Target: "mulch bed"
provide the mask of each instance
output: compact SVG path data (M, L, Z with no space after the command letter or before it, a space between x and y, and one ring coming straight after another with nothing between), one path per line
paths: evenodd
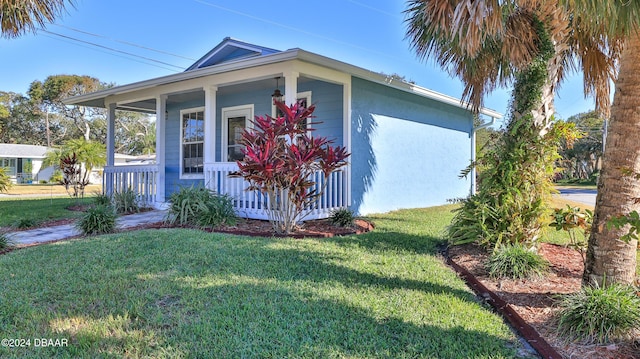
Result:
M551 264L549 274L543 278L522 280L496 279L490 278L483 265L488 258L487 252L480 247L472 244L450 247L448 254L452 261L470 273L487 289L509 304L510 308L536 331L558 353L566 358L600 358L613 359L640 358L640 332L634 341L623 342L609 345L586 345L565 340L558 335L557 328L557 315L559 311L557 304L561 295L580 291L583 268L583 262L580 253L573 249L550 244L542 243L538 252Z
M288 235L275 234L272 227L271 223L268 221L245 219L239 219L236 225L214 229L213 232L227 233L229 234L268 237L282 237L305 238L326 238L345 235L360 234L371 231L374 227L373 223L360 219L356 219L353 227L339 227L331 224L329 220L324 219L307 221L293 233Z

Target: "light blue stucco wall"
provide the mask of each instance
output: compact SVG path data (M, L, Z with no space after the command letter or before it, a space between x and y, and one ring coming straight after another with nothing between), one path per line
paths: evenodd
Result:
M343 86L316 80L301 82L298 87L298 92L311 91L312 103L317 105L313 121L319 123L314 125L313 136L324 136L334 140L336 145L343 145ZM203 184L203 179L180 179L180 110L205 106L204 91L198 100L176 103L169 100L167 106L167 116L165 134L166 151L165 180L165 191L167 198L181 186L189 186L195 184ZM215 140L215 161L221 161L222 143L222 108L231 107L245 105L254 105L254 115L261 116L271 113L271 99L270 95L273 91L273 87L264 87L242 92L226 93L220 90L216 96L217 114Z
M471 180L459 178L460 171L469 165L471 156L472 114L463 109L354 77L352 83L352 209L360 214L380 213L403 208L414 208L445 204L448 199L467 196L470 192Z

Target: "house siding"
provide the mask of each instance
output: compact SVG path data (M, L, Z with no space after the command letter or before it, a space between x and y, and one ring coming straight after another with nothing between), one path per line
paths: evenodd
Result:
M222 109L228 107L232 107L244 105L254 105L254 116L261 116L271 113L271 99L270 95L274 88L264 88L264 89L225 95L218 95L216 99L217 106L216 115L217 119L216 124L216 133L215 138L216 144L215 153L215 161L219 162L223 161L221 157L222 149Z
M298 86L298 92L312 91L311 97L312 103L316 105L316 109L314 113L315 118L311 121L315 123L312 127L316 130L311 134L314 136L323 136L335 141L334 144L343 145L343 86L326 82L316 80L316 81L307 82L303 83Z
M460 108L354 77L352 81L352 208L356 213L363 214L386 212L402 208L414 208L445 204L448 199L465 197L470 193L471 178L459 178L460 171L469 165L471 156L471 135L473 122L471 113Z
M313 132L313 136L325 136L335 141L335 145L343 145L343 86L316 80L301 83L298 87L298 92L311 91L312 101L317 107L313 121L318 123L312 127L317 130ZM168 103L165 140L166 146L165 185L165 193L167 198L182 186L187 186L203 184L203 179L190 179L180 178L180 110L201 107L205 106L204 91L201 99L182 103ZM215 161L222 162L222 108L246 105L254 105L254 115L261 116L271 113L271 97L272 87L248 91L231 93L217 92L216 100Z
M180 144L181 128L180 111L186 109L204 107L204 92L201 99L192 101L174 104L167 104L167 112L165 136L165 192L168 199L171 194L179 189L181 186L186 187L203 183L203 179L188 179L180 178L180 168L181 164L180 155Z

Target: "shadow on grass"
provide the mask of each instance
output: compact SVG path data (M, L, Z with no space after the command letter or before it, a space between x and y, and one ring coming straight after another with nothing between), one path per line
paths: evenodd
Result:
M49 246L23 251L24 255L2 258L17 268L28 268L35 281L13 279L0 299L13 305L0 311L0 326L3 332L15 332L24 318L44 318L33 324L37 335L70 338L69 347L20 351L20 355L47 355L55 357L91 357L106 354L140 356L231 357L345 357L395 358L414 357L453 358L511 357L514 353L505 330L500 331L501 321L493 317L479 324L473 316L483 311L471 293L428 278L412 276L410 272L396 273L384 263L371 263L381 258L401 267L403 256L430 252L432 238L402 234L403 240L394 239L394 233L332 239L324 245L319 241L231 237L180 230L143 231L133 239L125 234L101 237L64 246ZM452 313L449 302L463 303L473 315ZM366 253L370 249L382 252L394 247L406 253L389 252L388 256ZM415 297L415 311L404 307L407 297ZM51 322L56 319L68 324L53 329ZM0 347L0 357L16 354ZM363 262L353 267L354 259Z
M439 247L446 243L446 240L441 237L437 237L428 235L414 235L392 231L376 231L356 236L338 237L329 238L323 240L343 246L355 245L370 250L382 252L389 251L404 251L417 254L436 255L439 251Z
M427 324L416 324L397 317L376 317L371 311L339 301L313 298L310 293L286 291L266 284L236 284L202 289L204 296L214 299L205 313L201 312L192 325L176 329L200 345L193 347L180 342L191 357L305 357L312 358L349 356L375 358L407 358L422 357L445 358L475 358L492 355L509 355L508 347L513 344L502 338L483 332L456 325L450 327ZM215 324L208 322L209 318L215 318Z
M69 347L30 349L21 350L20 357L32 355L58 357L91 357L106 353L155 357L170 356L202 358L248 358L259 357L282 358L287 357L318 358L341 357L392 358L505 358L514 356L513 343L501 337L460 325L417 323L393 316L377 317L371 311L334 300L310 298L309 293L293 292L276 288L269 284L243 284L239 283L198 289L186 299L175 298L182 303L160 309L158 302L149 302L134 316L127 314L116 317L116 324L104 325L114 320L110 317L91 318L85 323L62 312L54 314L70 322L80 324L80 329L74 328L46 336L69 339ZM192 303L193 300L206 302Z

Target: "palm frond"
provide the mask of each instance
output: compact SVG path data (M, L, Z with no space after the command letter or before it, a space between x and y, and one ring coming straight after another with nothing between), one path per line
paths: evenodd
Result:
M0 0L0 24L1 36L7 38L13 38L21 35L27 32L36 30L37 26L44 26L46 22L51 22L65 10L65 2L73 6L73 0Z

